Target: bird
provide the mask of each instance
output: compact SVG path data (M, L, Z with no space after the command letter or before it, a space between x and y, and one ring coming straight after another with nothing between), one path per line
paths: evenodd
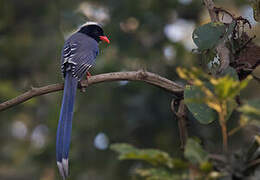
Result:
M69 158L68 160L71 137L74 103L78 84L84 77L89 74L88 70L95 65L96 58L99 53L99 48L98 46L101 41L108 43L110 43L109 39L105 36L101 25L96 22L88 22L83 25L65 41L62 51L61 56L61 71L64 78L64 86L62 103L61 107L59 120L57 129L56 142L56 159L59 172L63 179L64 180L69 176Z

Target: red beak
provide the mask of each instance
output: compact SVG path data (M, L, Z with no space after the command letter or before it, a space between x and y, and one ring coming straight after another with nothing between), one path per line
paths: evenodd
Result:
M110 42L110 40L105 36L99 36L100 40L105 42L109 44Z

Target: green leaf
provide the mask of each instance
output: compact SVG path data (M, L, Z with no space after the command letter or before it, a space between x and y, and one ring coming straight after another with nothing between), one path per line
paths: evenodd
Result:
M220 41L224 36L226 30L226 26L222 23L214 23L212 22L196 28L193 33L192 36L194 43L197 45L198 49L202 51L205 50L214 48Z
M195 164L199 164L204 165L202 164L208 161L208 153L202 149L201 145L195 140L190 138L189 138L186 143L184 155L186 159L188 159L191 163Z
M189 165L187 162L177 158L175 158L172 160L173 168L176 169L180 169L178 170L183 169L187 169Z
M200 164L200 169L205 172L210 172L211 171L213 167L212 163L211 163L207 161L203 162Z
M227 116L224 118L227 120L229 119L233 112L238 106L238 105L235 99L234 98L230 98L227 102ZM228 76L234 80L238 82L239 82L239 79L237 73L235 69L231 67L229 67L224 70L222 75L224 76Z
M238 105L235 99L231 99L227 101L227 113L226 120L228 120L232 114L234 110L238 107Z
M237 73L235 69L229 66L222 72L223 77L224 76L226 76L226 75L232 78L237 81L239 81L239 78Z
M245 115L251 119L260 120L260 99L256 99L258 100L253 100L249 101L245 104L242 107L238 108L238 111L245 113L243 114Z
M138 149L131 145L123 143L120 143L116 144L112 144L110 148L120 154L119 157L120 160L142 160L147 162L153 165L164 165L170 168L171 168L174 166L174 162L172 158L170 157L168 153L159 150L153 149Z
M205 94L203 93L199 87L195 86L186 86L185 90L184 91L184 97L185 103L187 106L189 110L198 121L203 124L208 124L212 122L217 119L217 112L207 106L204 102L203 104L203 99L205 98Z
M249 76L244 80L242 81L234 80L234 78L228 75L217 79L212 78L210 81L214 86L214 89L215 93L219 99L224 100L232 99L233 98L240 93L241 90L244 89L252 78L253 77Z
M138 169L137 168L136 173L139 175L143 177L145 177L146 180L181 180L183 179L181 175L175 174L170 173L170 172L165 169L161 168L150 168L148 169Z

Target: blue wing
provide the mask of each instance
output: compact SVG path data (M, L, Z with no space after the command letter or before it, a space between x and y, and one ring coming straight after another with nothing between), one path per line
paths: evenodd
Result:
M72 71L72 75L78 79L79 80L81 80L89 69L93 66L95 65L95 59L99 52L97 43L94 39L88 38L84 35L83 36L79 34L75 34L76 38L74 38L72 42L69 38L66 42L63 49L62 54L62 63L61 67L64 78L67 71L70 70ZM67 65L69 64L70 66Z

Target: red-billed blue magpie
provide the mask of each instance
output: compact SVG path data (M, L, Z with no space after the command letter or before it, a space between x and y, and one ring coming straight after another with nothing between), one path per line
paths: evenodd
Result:
M69 148L70 144L73 114L73 109L77 86L79 81L83 79L84 75L88 72L89 68L95 65L96 56L97 56L99 52L98 43L102 41L110 43L109 39L105 36L102 27L98 24L94 22L88 22L80 27L78 31L70 36L65 42L64 46L62 50L61 65L61 69L65 80L64 85L64 90L62 104L60 112L60 116L57 130L56 145L56 155L57 165L60 173L64 180L68 176L69 172L68 163Z

